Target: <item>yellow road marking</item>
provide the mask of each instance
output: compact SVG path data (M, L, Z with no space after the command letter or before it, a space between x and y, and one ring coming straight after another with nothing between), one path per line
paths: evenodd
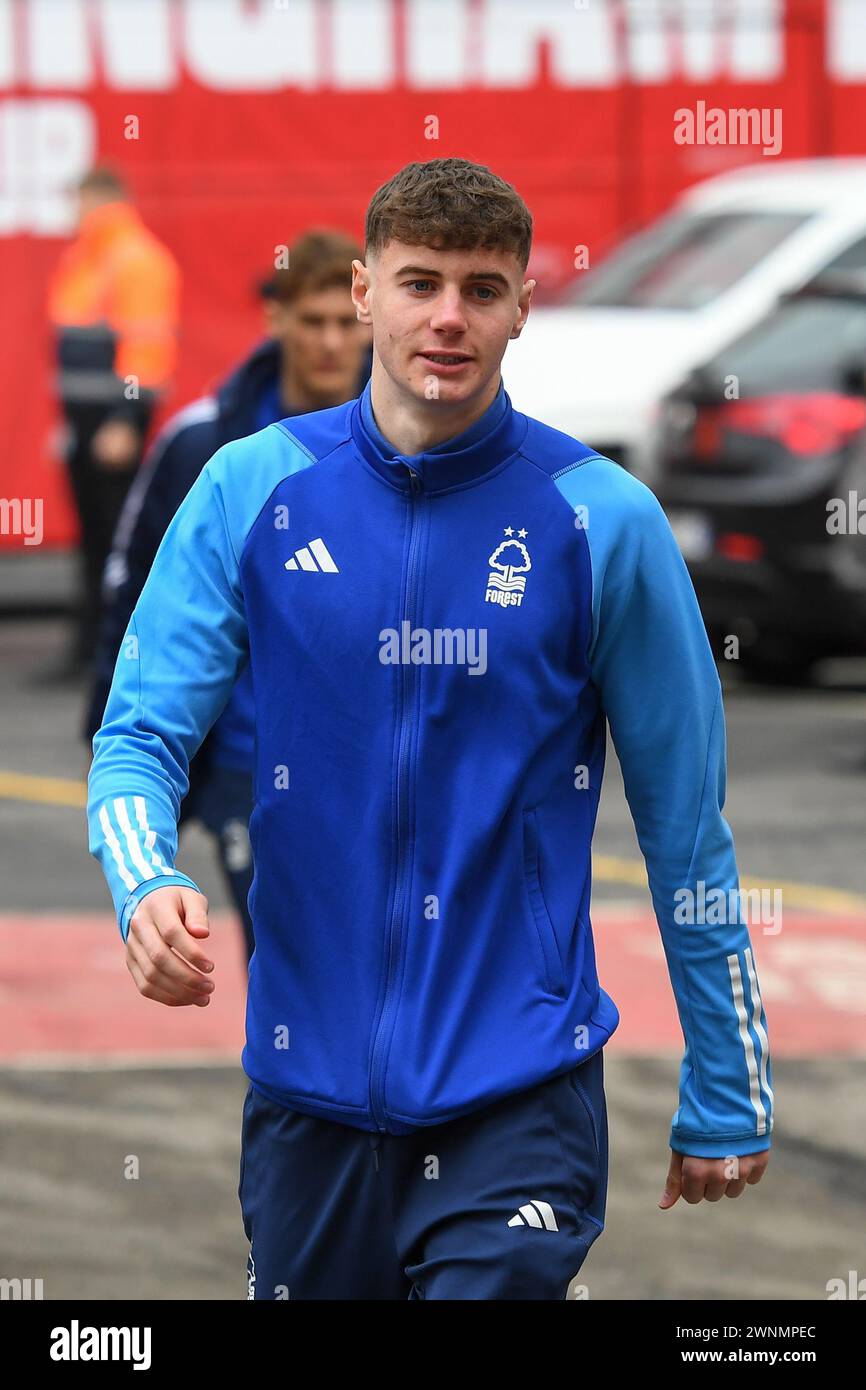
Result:
M87 785L85 781L75 779L22 774L0 770L0 799L34 802L56 806L71 806L82 807L86 806Z
M32 802L59 807L86 807L87 784L84 780L30 775L0 770L0 799ZM774 881L742 875L740 882L741 889L781 890L785 905L833 913L866 912L866 896L855 894L821 885L782 880ZM648 890L645 868L642 861L603 854L594 854L592 864L593 878L599 882L624 884Z
M740 888L745 891L754 889L781 890L783 903L787 907L797 907L835 913L866 912L866 896L852 893L820 885L781 880L772 881L767 879L741 875ZM646 871L642 861L601 854L592 858L592 874L594 880L609 883L627 884L648 890Z

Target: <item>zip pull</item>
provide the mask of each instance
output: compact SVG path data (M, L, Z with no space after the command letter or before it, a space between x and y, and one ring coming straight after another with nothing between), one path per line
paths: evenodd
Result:
M422 491L422 482L419 474L407 465L410 481L410 486L412 493L416 495Z

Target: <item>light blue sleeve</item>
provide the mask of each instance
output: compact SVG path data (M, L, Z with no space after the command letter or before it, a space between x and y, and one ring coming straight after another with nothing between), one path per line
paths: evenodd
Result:
M99 860L111 890L122 938L126 940L129 922L139 902L152 890L175 884L198 888L192 879L175 868L179 806L189 787L189 765L207 733L221 713L249 656L247 625L240 576L240 558L249 529L282 476L311 461L274 426L219 449L201 472L167 528L123 638L101 727L94 736L87 805L90 852Z
M680 1103L671 1123L670 1146L700 1158L755 1153L771 1146L773 1095L767 1028L739 882L732 833L723 813L726 788L726 741L721 686L691 580L663 510L652 492L611 460L595 458L564 473L556 484L575 512L589 547L593 580L590 664L623 774L626 795L641 848L685 1042L680 1078Z

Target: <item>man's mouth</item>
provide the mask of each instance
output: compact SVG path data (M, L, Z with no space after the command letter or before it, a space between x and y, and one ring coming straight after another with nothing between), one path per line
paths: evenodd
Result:
M419 354L427 360L440 365L458 365L471 360L470 355L462 353L426 352Z

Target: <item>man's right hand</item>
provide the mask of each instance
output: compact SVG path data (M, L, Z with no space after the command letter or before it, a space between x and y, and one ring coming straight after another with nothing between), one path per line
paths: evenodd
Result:
M200 973L213 971L213 963L199 945L200 939L209 935L207 899L197 891L184 887L167 887L149 892L138 905L129 923L126 947L126 964L142 996L175 1007L193 1004L205 1007L208 1003L215 984Z

